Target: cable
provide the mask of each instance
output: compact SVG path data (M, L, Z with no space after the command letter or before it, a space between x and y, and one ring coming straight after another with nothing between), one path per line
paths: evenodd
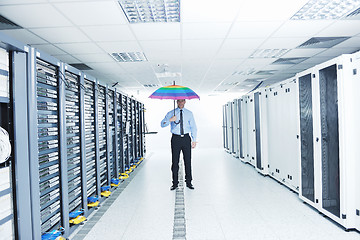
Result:
M0 128L0 164L6 162L9 157L10 157L11 153L11 146L9 138L9 135L7 131L1 127Z

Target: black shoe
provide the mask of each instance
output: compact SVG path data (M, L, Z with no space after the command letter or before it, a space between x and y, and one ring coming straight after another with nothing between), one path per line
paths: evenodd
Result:
M170 189L171 191L175 190L178 186L179 185L172 185Z
M193 190L194 188L194 186L190 183L185 185L188 187L188 188Z

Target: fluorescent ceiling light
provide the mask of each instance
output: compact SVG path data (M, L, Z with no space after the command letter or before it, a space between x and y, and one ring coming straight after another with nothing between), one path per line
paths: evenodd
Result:
M220 85L225 86L234 86L238 84L238 82L231 82L229 83L223 83Z
M158 79L159 78L174 77L181 77L181 73L179 72L164 72L160 73L155 73Z
M127 18L130 23L136 23L159 22L180 22L180 4L179 0L118 0L119 3Z
M235 74L240 75L250 75L254 74L257 70L254 69L256 68L248 68L250 69L236 71L231 75L237 75Z
M139 52L125 52L123 53L114 53L110 54L116 61L121 62L136 62L147 61L147 59L144 54L145 53Z
M290 20L313 20L334 19L338 19L349 13L358 7L360 4L359 0L320 0L322 1L316 0L311 0L301 8Z
M252 53L249 58L278 58L283 55L289 51L289 49L258 49Z

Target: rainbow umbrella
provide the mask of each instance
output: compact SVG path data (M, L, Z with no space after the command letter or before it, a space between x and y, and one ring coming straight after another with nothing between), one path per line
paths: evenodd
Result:
M149 96L149 98L156 99L170 99L174 100L174 115L175 113L175 100L184 99L196 99L196 98L200 100L200 98L194 91L187 87L177 85L176 86L174 82L174 85L165 86L158 89Z

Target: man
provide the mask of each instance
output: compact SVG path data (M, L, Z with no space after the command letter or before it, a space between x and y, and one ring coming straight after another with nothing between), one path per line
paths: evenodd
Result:
M194 188L191 182L192 181L191 162L191 148L196 148L196 143L197 129L196 124L192 112L184 108L186 102L184 98L177 101L178 108L175 109L175 116L174 114L174 110L172 110L166 114L165 118L161 121L161 127L165 127L171 125L172 138L171 139L172 161L172 185L170 190L175 190L178 186L178 181L179 161L180 153L182 150L184 159L185 167L185 178L186 186L190 189L194 189ZM191 133L191 138L189 134L189 133Z

